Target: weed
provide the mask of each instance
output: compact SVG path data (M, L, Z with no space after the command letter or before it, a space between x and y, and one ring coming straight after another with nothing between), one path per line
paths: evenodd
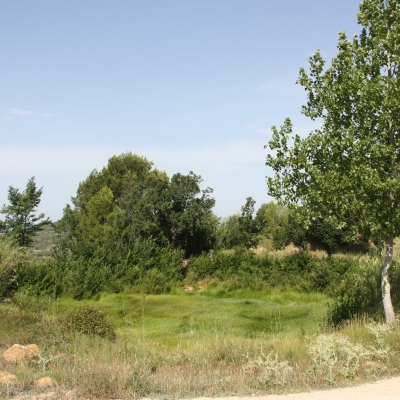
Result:
M334 383L338 374L339 374L345 377L354 377L356 374L360 365L360 360L364 357L368 357L370 353L360 344L354 344L350 342L348 338L340 334L335 333L327 335L327 334L318 335L315 340L309 343L308 348L312 357L314 371L318 371L318 373L322 373L329 383Z
M261 351L261 355L253 359L248 358L248 363L244 367L244 371L249 374L255 374L259 382L266 386L275 386L273 385L285 386L293 372L293 369L286 360L282 361L278 361L278 354L273 355L271 351L267 356Z
M339 376L347 378L355 378L361 366L366 370L371 372L378 367L382 371L386 370L389 364L390 352L390 347L386 342L386 336L394 329L386 325L373 322L373 323L366 324L366 328L374 335L374 345L364 345L361 343L352 343L349 338L340 333L322 334L309 342L308 349L311 355L313 364L312 366L315 374L322 374L324 378L331 384L335 382Z

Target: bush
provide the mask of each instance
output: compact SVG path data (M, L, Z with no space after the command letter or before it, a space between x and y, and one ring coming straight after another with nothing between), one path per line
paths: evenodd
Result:
M17 290L19 283L19 277L26 265L28 261L26 253L23 248L18 246L14 240L5 236L0 236L0 299L5 297L8 291Z
M20 277L21 284L30 294L41 295L45 294L55 298L63 295L79 300L91 298L101 292L120 293L126 288L136 288L147 293L166 293L174 286L178 286L183 278L182 264L183 260L183 251L172 252L170 248L162 248L150 240L137 240L128 251L124 248L108 249L104 247L99 247L91 249L87 246L76 243L80 250L76 250L75 254L67 253L55 253L53 258L32 265L25 269Z
M171 282L167 278L164 273L156 269L152 269L146 272L145 272L143 277L139 280L136 286L137 289L144 294L160 294L169 292L171 289Z
M362 260L352 265L341 278L341 281L334 290L332 287L333 303L329 305L326 319L327 325L337 326L346 321L365 314L371 314L376 313L381 306L380 271L381 260L378 258L369 258L371 259Z
M301 251L297 253L274 257L268 254L256 255L251 251L242 247L237 247L233 249L217 251L212 260L207 254L191 259L188 264L188 280L194 282L205 279L210 279L228 282L232 288L250 288L256 290L263 288L267 284L274 287L289 288L308 292L313 291L324 292L331 296L336 296L343 277L347 270L353 268L358 264L358 260L351 257L334 258L330 257L317 260L307 251Z
M321 375L330 383L334 383L339 378L343 377L348 378L352 378L356 377L359 370L371 372L375 369L382 371L386 370L389 364L389 356L393 351L387 342L388 336L394 328L385 324L370 323L365 325L373 336L374 340L373 345L365 346L361 343L352 343L347 337L342 334L335 332L331 334L321 334L311 340L308 345L308 349L312 358L314 373Z
M82 333L93 336L95 335L112 340L116 339L116 326L108 320L104 313L94 307L89 305L85 305L78 308L67 313L61 324L63 329L68 332L72 332L76 331Z
M318 373L322 374L329 383L334 383L337 375L347 377L355 377L361 363L370 356L370 352L362 344L358 343L354 344L350 342L348 338L340 334L334 333L329 335L323 334L319 335L314 340L309 343L308 348L312 358L314 370Z

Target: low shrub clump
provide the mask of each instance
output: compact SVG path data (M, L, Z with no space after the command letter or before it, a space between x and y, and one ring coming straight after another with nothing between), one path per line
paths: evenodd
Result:
M387 337L395 328L386 325L374 323L371 323L364 326L370 331L374 338L374 344L365 345L362 343L352 343L346 335L336 332L328 334L320 334L307 345L312 358L312 367L315 375L319 375L328 382L332 384L340 378L356 378L360 370L372 374L378 370L382 372L386 371L390 362L390 355L391 349L387 342Z
M106 315L95 307L87 304L67 313L62 320L61 324L65 331L70 332L76 331L88 335L95 335L112 340L116 339L116 327L113 323L109 321Z
M285 386L293 373L293 367L290 366L288 361L279 361L277 354L273 355L271 351L267 356L261 350L261 355L253 359L249 359L249 362L244 367L244 372L257 375L257 380L262 384L266 386Z

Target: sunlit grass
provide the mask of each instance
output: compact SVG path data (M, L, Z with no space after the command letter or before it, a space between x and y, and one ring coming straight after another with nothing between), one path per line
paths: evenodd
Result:
M239 290L227 293L223 295L217 289L194 293L185 293L178 295L107 294L102 296L98 301L85 301L94 305L107 312L118 326L120 334L133 340L146 338L159 341L170 346L189 344L194 340L215 336L215 332L228 332L231 336L239 338L265 338L279 333L282 337L303 334L314 334L320 327L321 321L326 312L327 297L321 294L307 294L273 291L269 293L243 291ZM60 312L77 306L82 303L70 299L59 299L55 305Z

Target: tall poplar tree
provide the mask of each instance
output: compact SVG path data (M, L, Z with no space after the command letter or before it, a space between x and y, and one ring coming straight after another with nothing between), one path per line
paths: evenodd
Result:
M379 238L385 243L385 254L381 279L383 302L387 323L394 324L395 316L391 300L388 275L393 255L393 239L400 235L400 87L398 76L400 60L400 0L365 0L360 5L358 21L362 28L361 33L348 40L344 32L339 33L338 54L332 61L331 66L327 67L318 50L309 60L310 73L301 68L298 82L308 93L308 102L301 110L306 117L323 122L321 128L310 133L304 140L293 134L291 121L287 119L279 130L273 126L273 136L267 147L273 151L267 158L267 163L276 174L268 179L269 194L277 198L281 203L294 207L301 205L307 208L309 219L322 218L340 228L346 227L354 232L362 232L365 236Z

